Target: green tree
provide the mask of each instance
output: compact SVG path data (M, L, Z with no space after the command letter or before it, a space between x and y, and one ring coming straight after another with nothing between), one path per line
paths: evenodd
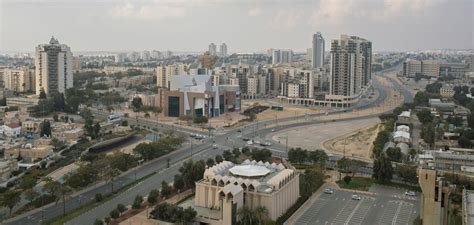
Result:
M417 168L416 166L408 165L397 165L397 166L394 170L395 174L402 179L403 179L403 181L411 183L416 184L418 183L417 174Z
M260 149L254 148L252 151L251 155L254 160L259 161L267 162L271 161L272 153L271 151L265 148L264 149Z
M120 217L120 213L117 209L113 209L109 214L111 218L116 219Z
M216 155L215 158L216 163L219 163L223 162L223 157L220 155Z
M148 196L147 198L147 202L149 202L151 204L155 204L157 202L157 198L158 198L160 193L159 192L157 189L154 189L150 191Z
M195 116L193 119L193 123L198 124L208 123L208 118L204 116Z
M235 160L234 156L231 151L227 150L225 150L222 155L225 160L228 161L235 162Z
M400 148L389 148L386 150L386 154L390 161L401 162L402 156L402 154Z
M344 175L343 181L347 184L349 184L352 178L351 176L346 175L345 177Z
M9 208L9 214L11 217L12 210L21 200L21 192L17 190L7 190L7 191L3 193L0 197L0 204L1 206Z
M185 182L183 177L184 176L176 174L178 175L175 175L174 180L174 181L173 185L174 189L178 190L182 190L185 186Z
M374 162L373 172L373 176L376 181L380 183L385 183L389 182L392 178L393 172L393 168L391 163L389 159L384 156L377 158Z
M40 136L42 137L46 136L47 137L51 137L51 125L49 121L48 120L44 120L40 125Z
M47 97L45 92L44 89L42 89L40 90L39 99L46 99Z
M103 195L100 193L96 193L95 196L95 198L94 198L96 202L101 202L103 199Z
M161 186L161 196L166 197L166 198L170 196L172 192L172 189L166 181L162 181Z
M23 193L25 197L28 201L30 203L31 203L38 197L39 197L40 194L36 191L34 189L30 188L30 189L25 190Z
M194 219L197 215L197 212L191 207L187 207L189 208L184 209L182 215L181 222L184 224L191 224Z
M25 190L33 188L36 184L36 179L33 175L29 174L22 177L19 186L19 188Z
M120 214L120 215L127 210L127 207L126 206L122 204L118 204L116 208L119 212Z
M314 164L319 164L323 167L324 167L327 160L328 160L328 156L324 150L316 150L314 151L310 151L308 157L313 163Z
M428 123L423 126L421 130L420 135L424 141L432 147L434 145L435 141L435 127L432 123Z
M300 195L305 198L306 198L312 195L324 182L324 174L322 170L320 169L315 168L311 169L306 169L304 173L300 176Z
M206 165L210 167L214 165L215 163L214 159L212 158L208 158L206 162Z
M299 163L299 164L303 163L308 160L308 154L307 150L303 150L302 148L291 148L288 153L288 158L290 162L295 163Z
M140 109L140 107L141 109L143 105L142 100L140 97L135 97L132 99L132 103L131 103L134 110L135 111L139 111Z
M94 221L94 225L102 225L105 223L101 220L97 219Z
M422 124L425 124L433 122L434 118L432 114L431 115L431 111L427 109L423 109L416 114L419 120Z
M135 198L133 203L132 206L133 209L138 209L140 208L143 201L143 197L141 195L137 195Z

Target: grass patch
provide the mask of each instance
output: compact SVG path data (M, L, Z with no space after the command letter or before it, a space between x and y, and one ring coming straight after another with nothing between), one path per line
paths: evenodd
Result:
M43 221L42 225L62 225L76 217L98 206L124 192L136 184L150 177L155 174L157 172L153 172L131 183L112 193L107 194L102 201L98 202L93 201L89 203L83 205L66 213L65 215L62 215L44 222ZM61 202L57 204L62 204Z
M337 183L341 188L358 190L363 191L368 191L374 182L375 181L371 178L359 177L353 177L349 183L347 185L343 180L341 181L337 181Z

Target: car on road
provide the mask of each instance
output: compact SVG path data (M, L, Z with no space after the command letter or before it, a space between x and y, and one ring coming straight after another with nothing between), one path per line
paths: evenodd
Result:
M332 194L335 192L330 188L326 188L324 191L324 193L328 194Z
M238 129L237 132L241 133L243 131L240 129Z
M243 137L242 140L245 141L249 141L251 139L247 137Z
M361 200L361 197L358 195L352 195L352 197L350 197L354 200Z
M213 149L217 149L218 148L217 144L214 144L212 145Z
M253 143L252 139L251 141L250 139L248 142L247 140L247 145L252 145Z
M404 195L409 196L414 196L412 197L416 196L416 193L413 191L408 191L404 193L406 194Z
M263 142L259 144L262 146L269 146L273 145L269 142Z
M261 142L257 140L254 140L254 143L257 144L261 144Z

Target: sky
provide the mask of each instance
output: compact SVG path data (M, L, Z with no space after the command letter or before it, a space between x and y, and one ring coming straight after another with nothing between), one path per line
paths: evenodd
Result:
M127 0L0 0L0 52L33 52L36 45L43 43L47 43L52 35L75 51L120 51L165 50L191 52L206 51L210 42L220 45L223 41L227 44L229 52L262 52L270 48L279 48L292 49L297 52L302 52L311 47L312 34L318 31L322 32L328 51L331 40L336 39L342 34L356 35L371 40L375 51L409 51L435 49L474 49L474 0Z

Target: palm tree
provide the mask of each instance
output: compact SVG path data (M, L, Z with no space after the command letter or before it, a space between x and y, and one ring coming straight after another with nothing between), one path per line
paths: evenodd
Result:
M72 189L68 186L63 184L63 185L60 186L58 190L58 195L62 197L61 198L63 203L63 215L65 215L66 211L66 198L72 191Z
M257 206L254 210L255 215L257 218L259 222L259 224L263 224L262 223L266 218L267 220L268 214L268 209L266 207L262 206Z
M240 208L237 213L239 218L239 223L242 225L257 225L258 223L258 219L254 211L248 207L244 206L245 207Z
M111 192L114 192L114 183L115 177L117 177L120 173L121 172L117 170L119 169L113 168L111 166L107 166L104 170L103 172L103 176L107 182L110 182L111 186Z
M0 205L9 208L9 214L11 217L12 210L21 200L21 192L16 190L9 190L2 194L2 195L0 199Z

